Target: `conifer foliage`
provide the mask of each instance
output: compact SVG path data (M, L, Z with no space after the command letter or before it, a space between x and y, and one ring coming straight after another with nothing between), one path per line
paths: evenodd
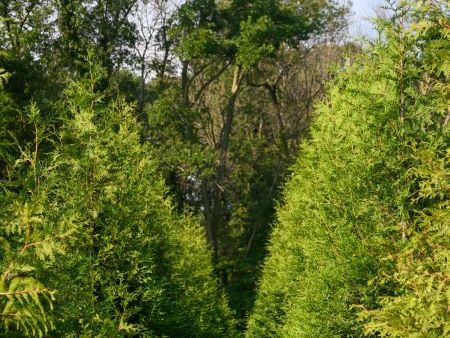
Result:
M132 114L132 108L119 98L106 105L101 94L94 89L102 72L94 66L84 80L73 83L66 91L64 127L58 132L51 132L49 125L40 120L39 110L32 107L29 114L30 122L36 124L35 142L22 150L22 158L10 165L7 180L2 183L1 201L7 212L1 212L1 247L0 334L12 335L42 336L48 333L58 336L74 337L169 336L207 337L232 335L233 325L226 301L212 275L211 258L202 232L190 216L180 217L173 212L170 200L165 197L165 187L155 168L151 150L141 144L139 126Z
M278 337L394 337L427 338L450 337L450 86L450 8L445 0L387 0L384 18L377 21L378 38L365 46L339 43L348 7L338 0L232 0L185 0L178 7L168 0L49 1L0 1L0 338L31 337L240 337ZM294 153L302 138L300 152L275 214L274 205ZM326 88L321 81L332 77L327 65L337 60L336 75ZM254 285L267 252L253 310ZM270 220L276 219L267 250L264 246ZM313 100L326 95L327 100L317 105L311 120ZM346 63L341 57L344 49L355 52ZM233 312L229 308L224 289L228 292Z
M311 139L303 144L298 161L292 169L292 176L285 189L284 204L278 210L278 220L270 241L270 254L266 262L255 307L248 324L247 337L444 337L450 334L448 306L450 301L449 184L449 65L450 35L447 5L421 1L417 3L403 2L391 10L392 18L378 21L379 39L361 58L339 74L330 89L329 100L319 106L311 132Z

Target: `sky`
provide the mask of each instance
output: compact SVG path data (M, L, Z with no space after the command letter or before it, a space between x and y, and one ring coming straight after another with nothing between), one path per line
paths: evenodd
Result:
M351 19L350 32L351 36L362 36L374 38L375 34L372 25L369 20L375 16L375 11L380 5L384 1L378 0L352 0L353 5L352 8L353 15Z

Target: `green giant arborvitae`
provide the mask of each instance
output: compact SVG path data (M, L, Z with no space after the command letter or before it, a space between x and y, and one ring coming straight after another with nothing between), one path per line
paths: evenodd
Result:
M278 208L277 223L273 232L255 307L248 324L247 337L355 337L372 336L395 337L445 337L450 331L448 307L450 299L449 214L449 86L449 33L448 6L443 3L421 2L402 2L393 10L391 19L378 21L379 38L360 59L339 74L330 89L329 100L318 107L310 138L302 147L290 180L285 189L284 204Z
M211 257L202 231L189 216L180 217L173 212L170 200L164 197L166 189L156 169L151 150L140 143L139 125L133 117L132 108L119 99L107 105L94 88L100 73L94 68L86 79L72 84L66 92L66 118L61 131L46 140L53 150L46 153L39 145L44 123L36 122L36 143L23 150L23 157L10 165L8 180L2 183L1 237L3 249L11 253L2 257L0 268L3 283L0 295L0 311L8 315L0 317L0 337L4 331L8 337L18 332L27 335L42 335L48 332L52 335L70 337L175 336L206 337L233 336L233 324L225 299L212 275ZM21 290L34 290L31 297L23 302L18 295ZM33 108L29 115L32 121L39 121L39 112ZM5 295L10 301L3 301Z

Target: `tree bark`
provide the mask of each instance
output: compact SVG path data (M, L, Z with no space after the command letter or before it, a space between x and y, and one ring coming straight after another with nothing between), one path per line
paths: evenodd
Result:
M218 247L216 227L214 221L211 209L209 190L207 184L206 178L203 178L201 184L201 192L203 205L204 209L205 223L207 231L207 235L213 251L213 259L215 263L217 260Z
M232 123L235 111L236 101L242 78L243 74L242 69L238 66L236 66L234 72L233 81L231 89L231 92L226 105L223 111L222 115L224 119L224 124L222 128L221 133L220 139L218 144L219 150L218 177L218 183L220 186L223 182L225 177L226 166L228 151L230 135L232 130Z
M188 85L189 81L188 74L188 70L189 62L187 61L182 61L181 83L182 97L182 105L185 107L189 107L189 87Z
M217 146L219 154L217 169L214 185L212 189L210 209L210 224L213 241L211 242L214 252L215 263L217 260L219 247L217 236L218 228L224 221L224 209L228 207L224 203L224 190L223 188L226 177L227 157L231 131L236 102L237 97L243 75L243 70L237 65L234 70L233 80L229 97L225 106L222 112L222 115L224 122L221 132L219 141Z
M274 105L275 112L277 119L280 135L280 139L283 151L286 158L289 156L289 149L286 134L285 135L286 130L282 115L281 106L278 99L277 94L277 87L276 83L275 85L266 84L265 86L269 92L271 99L273 107Z

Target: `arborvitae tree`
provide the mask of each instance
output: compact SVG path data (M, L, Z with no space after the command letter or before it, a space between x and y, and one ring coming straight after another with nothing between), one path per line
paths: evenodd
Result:
M94 68L86 79L72 84L66 92L66 120L60 133L52 137L54 150L43 154L39 153L39 141L30 147L30 156L24 151L24 158L11 165L9 179L2 186L1 201L11 212L1 214L3 243L9 243L8 250L15 252L15 256L2 255L2 281L10 290L14 281L7 267L22 261L29 270L21 270L19 277L36 284L35 289L49 294L45 300L34 296L29 307L17 297L15 305L5 307L10 315L22 316L20 311L26 311L25 326L18 328L27 335L36 335L48 332L57 336L91 337L96 336L114 337L135 335L208 337L233 336L233 322L224 297L212 275L211 256L201 229L189 216L178 217L172 209L170 200L164 197L166 189L156 169L151 150L141 144L139 126L133 116L132 108L119 99L109 104L102 103L102 94L96 92L95 87L101 77L100 72ZM12 291L31 287L24 284ZM34 109L32 117L38 119L38 112ZM25 222L23 214L28 215L29 221ZM6 323L11 331L13 326Z
M39 120L37 108L32 105L27 114L34 127L35 146L20 148L21 158L14 161L11 167L6 166L5 179L0 182L0 328L0 337L14 337L18 331L27 336L43 336L52 326L52 321L47 312L52 305L54 291L47 288L42 282L45 278L46 270L45 266L55 262L55 254L64 251L63 243L54 240L65 234L69 235L65 225L69 223L55 223L50 227L43 213L44 206L42 196L38 193L41 168L38 164L37 152L45 127ZM6 165L10 159L8 151L11 147L11 138L9 134L5 135L6 127L10 126L8 119L1 119L0 124L2 139L0 146L0 157ZM3 102L7 102L7 96L3 95L0 88L0 97Z
M318 107L309 142L304 143L290 180L285 190L284 203L278 210L278 220L271 239L269 257L266 262L255 308L249 319L247 337L359 337L366 336L407 337L442 337L448 335L449 273L449 144L448 79L450 74L448 61L449 39L448 5L442 4L404 2L392 10L392 19L378 21L379 38L361 59L341 72L331 87L329 100Z
M5 134L6 129L5 126L10 125L13 120L13 116L14 106L11 99L9 94L4 90L4 85L10 75L4 69L0 67L0 129L0 152L3 153L7 148L9 143ZM1 159L0 155L0 179L3 175L3 172L5 164ZM8 55L4 52L0 52L0 58Z
M417 21L411 27L413 37L420 42L426 42L422 47L420 56L423 79L418 85L415 98L415 112L424 114L417 124L417 137L410 141L409 158L411 163L405 174L404 183L409 189L408 204L411 215L409 224L405 230L405 242L400 251L383 258L393 268L379 278L382 284L392 283L396 286L394 294L380 297L380 308L366 309L361 314L361 318L367 321L364 332L376 334L382 337L442 337L450 335L449 305L450 299L450 150L449 124L450 120L450 108L448 104L450 96L449 84L450 68L449 56L450 46L450 31L449 18L444 15L449 13L448 4L438 8L429 3L424 5L423 10L415 13Z

